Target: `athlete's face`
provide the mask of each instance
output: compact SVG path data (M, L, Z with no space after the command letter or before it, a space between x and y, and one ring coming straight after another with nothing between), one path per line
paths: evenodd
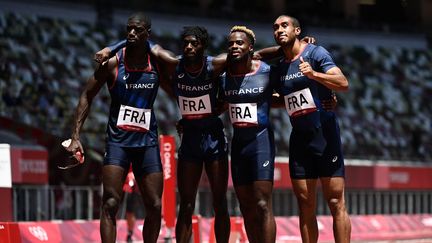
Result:
M195 36L192 35L184 37L183 42L183 55L186 59L192 61L197 60L201 60L204 54L204 47L200 40Z
M286 16L282 16L277 19L276 20L273 25L274 34L274 38L277 44L283 46L287 45L292 44L299 35L300 35L301 31L300 27L295 27L292 22L291 18L290 18Z
M230 60L237 61L245 59L247 59L253 51L253 46L250 41L246 34L243 32L235 32L231 33L228 39L228 58L230 58Z
M127 26L126 31L127 29L127 43L130 45L137 45L142 44L146 42L149 36L149 33L147 28L145 22L135 18L133 18L128 20Z

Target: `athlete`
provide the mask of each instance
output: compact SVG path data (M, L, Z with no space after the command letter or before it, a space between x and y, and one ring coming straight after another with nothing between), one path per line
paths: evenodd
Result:
M228 242L230 231L230 221L228 212L226 195L228 182L228 165L227 144L222 122L218 116L220 112L218 108L219 103L217 97L218 89L217 78L224 68L226 61L226 54L215 57L205 55L205 50L209 41L207 29L197 26L184 27L181 36L183 53L180 59L157 44L151 43L151 50L155 57L162 63L164 80L162 82L169 83L178 104L182 117L179 122L182 131L181 144L178 153L177 182L180 198L180 205L176 227L176 242L189 242L192 235L192 216L194 211L197 192L203 169L204 168L210 183L213 199L213 206L215 214L215 234L217 242ZM121 46L121 42L109 48L109 50L114 50ZM101 52L105 57L107 49Z
M258 243L275 242L276 228L272 207L272 198L274 167L275 149L273 132L269 118L269 114L274 86L269 78L270 66L261 61L252 59L255 36L253 31L243 26L234 26L231 30L228 39L228 60L226 72L221 77L221 91L222 97L228 104L228 114L234 130L231 151L231 170L234 186L240 205L249 242Z
M206 28L195 26L185 27L181 35L183 55L178 59L158 45L152 49L156 56L162 59L169 75L167 79L172 85L182 118L179 123L182 128L181 144L178 153L177 182L180 198L180 205L176 227L176 242L189 242L192 234L192 216L194 211L196 196L202 172L204 168L209 180L212 196L215 215L215 235L217 242L228 242L230 233L230 221L227 206L227 200L226 196L228 180L228 168L227 145L223 124L219 117L217 94L217 77L223 70L226 57L211 57L204 54L206 48L208 44L208 34Z
M129 17L127 24L127 42L126 47L121 49L116 55L97 67L94 73L89 79L84 90L81 95L76 111L71 143L67 150L74 153L79 152L85 154L80 141L80 132L89 112L93 99L105 83L111 95L111 101L107 132L105 153L102 174L103 192L100 225L101 242L116 242L116 217L123 194L122 186L131 164L145 206L146 214L142 234L145 242L157 242L161 224L161 199L163 187L163 177L159 150L156 119L152 108L159 86L159 74L154 56L149 51L147 40L150 34L151 20L142 13L135 13Z
M351 229L350 220L345 206L344 193L344 161L342 152L339 128L335 113L330 110L324 110L319 99L327 99L331 98L333 91L344 91L348 89L348 81L340 69L336 66L327 50L320 46L309 44L298 39L301 29L298 20L289 16L282 15L276 19L273 25L274 37L277 43L283 50L284 56L272 73L272 79L280 83L279 93L284 97L285 107L289 115L293 129L291 133L289 154L290 158L290 174L294 192L296 196L300 210L299 218L302 241L306 243L318 241L318 230L316 216L316 185L319 178L322 185L323 193L333 217L333 229L335 242L349 242Z

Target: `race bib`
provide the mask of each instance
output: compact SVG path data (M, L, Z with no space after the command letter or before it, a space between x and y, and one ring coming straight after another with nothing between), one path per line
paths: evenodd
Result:
M187 97L179 96L178 99L178 103L182 116L186 118L192 118L203 117L212 113L211 106L210 98L208 94L198 97Z
M131 107L132 106L121 105L118 117L117 123L117 127L123 130L129 131L142 132L148 132L150 125L151 113L151 109L146 109Z
M317 110L314 100L309 88L306 88L299 91L294 92L285 96L284 98L285 102L285 107L290 117L294 117L304 115Z
M233 126L240 127L258 126L257 109L257 103L242 103L240 104L229 104L229 114L231 122Z

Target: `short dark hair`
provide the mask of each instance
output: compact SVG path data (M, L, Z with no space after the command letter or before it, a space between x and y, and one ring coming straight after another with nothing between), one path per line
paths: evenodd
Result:
M146 15L142 12L137 12L133 14L128 18L128 22L129 21L132 19L136 19L140 21L144 22L144 24L148 31L150 31L152 23L151 24L151 19Z
M183 27L183 30L180 35L182 40L187 36L195 36L201 43L204 47L205 49L208 45L208 42L209 38L208 33L206 28L201 26L187 26Z
M297 18L287 15L281 15L276 19L278 19L282 17L286 17L290 19L291 19L292 25L295 27L301 27L300 24L299 20Z

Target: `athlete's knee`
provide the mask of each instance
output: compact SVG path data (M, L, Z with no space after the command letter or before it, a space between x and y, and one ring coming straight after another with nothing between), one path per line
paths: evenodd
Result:
M300 209L302 210L304 209L309 211L313 209L314 211L316 206L315 199L316 198L311 198L305 195L298 195L297 197L297 201Z
M187 201L185 202L181 202L180 205L180 209L179 214L182 214L184 216L191 217L195 209L195 203L191 201Z
M147 204L147 210L150 212L158 213L158 212L160 213L162 209L162 204L160 199L152 201L148 206Z
M333 216L338 215L345 212L346 211L345 204L344 200L340 198L329 198L327 201L327 203L331 212L331 213Z
M258 201L256 205L257 211L259 215L265 215L269 214L272 210L272 205L270 205L268 201L263 199L262 199Z
M119 208L120 204L120 199L115 197L109 197L103 201L103 206L102 204L103 210L104 212L110 214L108 215L113 215L115 216Z

